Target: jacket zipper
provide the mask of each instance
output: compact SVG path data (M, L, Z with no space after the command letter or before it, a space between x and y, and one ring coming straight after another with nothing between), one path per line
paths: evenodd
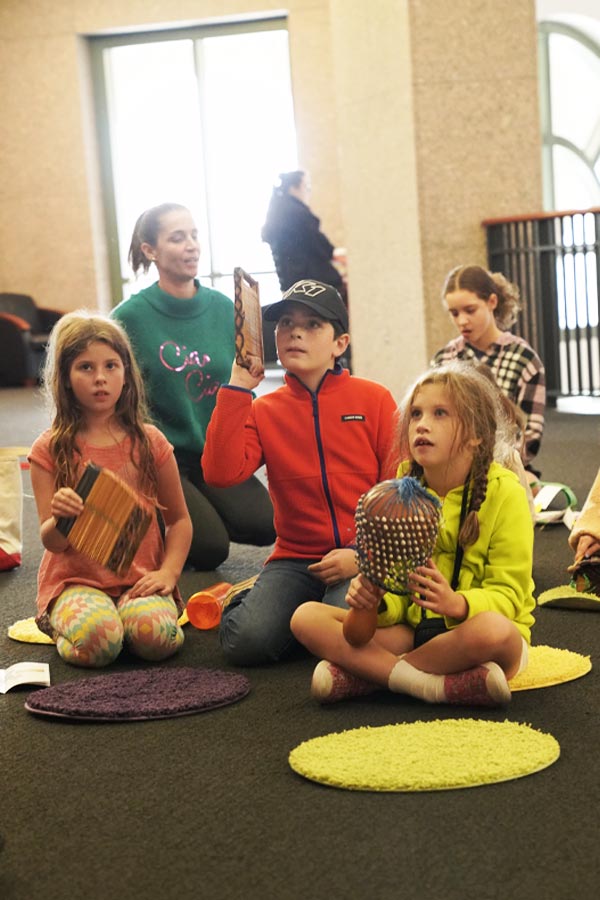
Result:
M322 483L327 504L329 509L335 544L336 548L341 548L341 543L339 529L330 490L328 481L321 435L318 399L318 392L323 382L323 380L315 393L310 392L311 394L314 425L320 464Z

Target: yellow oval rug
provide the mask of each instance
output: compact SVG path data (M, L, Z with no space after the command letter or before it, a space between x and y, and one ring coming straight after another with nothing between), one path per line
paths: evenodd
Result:
M600 597L596 594L580 591L568 584L546 590L537 597L537 603L538 607L551 607L570 609L583 610L600 611Z
M25 619L19 620L8 628L8 637L14 640L22 642L31 643L53 644L54 642L51 638L39 629L33 616Z
M352 790L396 792L434 791L472 787L515 779L537 772L549 766L559 758L560 746L554 737L536 730L525 724L468 719L457 719L398 724L379 727L366 727L330 734L303 742L289 754L289 764L294 771L306 778L329 786Z
M592 666L590 657L568 650L543 645L529 647L529 658L527 667L508 683L512 692L548 687L573 680L583 676L591 670Z
M16 641L28 643L55 644L54 640L39 629L37 625L34 616L14 622L7 630L8 637ZM177 622L181 627L189 622L185 609Z

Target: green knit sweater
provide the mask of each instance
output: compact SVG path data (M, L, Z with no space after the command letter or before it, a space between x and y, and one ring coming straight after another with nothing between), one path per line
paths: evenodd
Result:
M234 310L232 301L216 290L203 287L196 281L197 293L190 299L176 298L162 291L156 283L125 300L112 311L112 316L123 325L131 341L136 358L143 372L151 413L154 421L177 450L199 455L203 450L207 426L214 408L218 387L229 380L234 353Z

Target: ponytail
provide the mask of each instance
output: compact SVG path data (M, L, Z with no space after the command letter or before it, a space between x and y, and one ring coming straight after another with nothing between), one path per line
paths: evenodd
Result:
M147 210L140 215L135 225L128 254L128 260L135 276L141 268L145 274L149 269L151 262L142 250L142 244L146 243L155 248L160 231L162 217L166 214L178 210L184 210L188 208L176 203L164 203Z

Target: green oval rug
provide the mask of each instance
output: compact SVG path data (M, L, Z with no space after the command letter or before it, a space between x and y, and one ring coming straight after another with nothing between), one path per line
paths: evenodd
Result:
M514 692L548 687L574 680L583 676L591 671L592 667L590 657L568 650L542 645L538 645L529 647L529 657L527 667L509 682L510 689Z
M381 727L364 727L318 737L304 742L291 751L288 762L293 770L307 779L338 788L367 791L406 792L444 790L472 787L515 779L537 772L549 766L559 758L560 747L556 739L525 724L468 719L452 719L390 725Z
M600 611L600 598L597 594L579 591L569 584L546 590L537 597L537 603L538 607L552 607L569 609L582 610Z

